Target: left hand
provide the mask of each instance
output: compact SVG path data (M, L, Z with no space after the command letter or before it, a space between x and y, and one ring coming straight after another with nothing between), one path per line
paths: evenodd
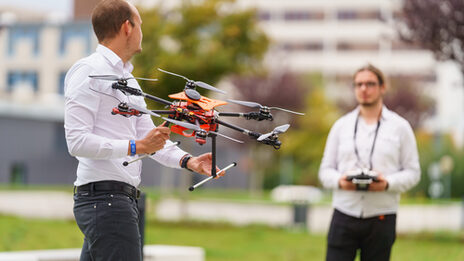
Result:
M379 173L378 173L377 177L377 181L376 182L372 182L369 186L369 191L385 191L387 187L388 182L387 181L384 177L383 174Z
M193 171L203 175L211 176L212 157L212 153L206 153L199 156L193 157L188 160L187 164L187 168ZM225 175L224 171L217 176L221 177ZM220 171L220 170L216 165L216 173Z

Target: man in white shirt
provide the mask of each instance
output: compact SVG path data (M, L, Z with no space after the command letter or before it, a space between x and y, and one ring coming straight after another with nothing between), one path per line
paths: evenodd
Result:
M396 214L399 202L400 194L415 186L420 181L420 169L415 138L412 129L407 121L395 113L387 109L383 103L383 96L386 90L384 77L381 71L370 64L361 68L355 73L353 86L358 105L356 109L340 118L332 127L327 140L325 149L319 172L319 178L324 187L333 190L333 201L334 211L328 235L328 244L326 260L334 261L355 260L357 248L361 250L361 260L389 260L391 249L396 237ZM376 181L369 184L366 191L362 191L360 186L355 184L347 178L353 171L373 171L377 174Z
M129 61L133 55L141 51L142 32L140 15L133 5L123 0L103 0L95 8L92 14L92 24L99 43L95 53L76 62L68 72L65 79L65 122L66 138L69 152L79 160L74 198L74 214L78 225L85 237L80 260L122 260L133 261L142 260L140 232L138 226L139 215L136 205L139 192L137 188L141 180L141 160L124 167L123 161L130 161L135 154L156 154L151 157L164 165L175 168L185 168L206 175L210 175L212 162L211 153L203 154L197 157L193 157L172 144L169 140L170 129L163 126L155 127L149 115L134 117L113 116L110 112L121 101L146 106L144 99L139 96L127 96L118 90L111 89L112 82L89 78L88 75L115 75L127 78L132 77L133 66ZM128 85L140 89L136 79L128 79Z

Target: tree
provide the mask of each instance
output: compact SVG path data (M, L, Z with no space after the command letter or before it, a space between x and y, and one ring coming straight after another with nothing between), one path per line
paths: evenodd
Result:
M340 115L335 104L327 99L323 87L324 86L321 76L311 75L309 78L311 88L305 98L305 116L296 118L299 128L295 129L281 137L285 146L282 147L283 152L289 157L293 158L294 165L293 183L297 184L314 185L318 185L318 171L324 150L326 139L331 127Z
M258 74L234 76L230 78L231 83L235 86L234 99L256 102L269 107L278 107L293 110L300 110L304 105L304 97L307 92L299 76L287 71L273 72L263 72ZM265 184L270 188L276 186L275 182L269 182L269 178L275 180L275 176L279 176L278 169L278 154L270 147L253 141L250 145L250 158L252 158L252 173L249 178L250 189L251 195L258 195ZM252 120L247 122L239 121L238 125L248 129L262 133L270 132L275 126L287 123L292 123L292 131L294 128L292 121L292 114L275 110L270 111L274 117L273 123L268 121L258 122ZM235 136L239 139L243 139L243 134L241 137ZM236 108L244 109L243 105ZM284 137L287 133L282 135Z
M400 19L406 27L399 31L403 40L410 43L416 44L432 51L439 60L453 60L459 64L462 72L464 74L464 1L460 0L405 0L402 11L402 15Z
M229 74L238 73L260 67L261 59L268 48L268 40L266 36L257 26L256 14L254 10L242 10L234 7L234 0L205 0L201 1L182 1L181 5L171 10L165 11L161 6L148 10L140 10L143 22L142 29L144 36L142 44L144 49L141 53L135 57L135 75L143 77L159 78L159 83L142 83L142 88L148 93L164 98L169 94L181 91L186 83L183 79L159 72L155 68L160 68L183 75L193 80L200 80L214 85L222 77ZM205 95L207 90L199 90ZM149 103L152 108L156 103Z

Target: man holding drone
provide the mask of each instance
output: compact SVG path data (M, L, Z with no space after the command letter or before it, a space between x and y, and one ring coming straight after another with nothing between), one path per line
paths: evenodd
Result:
M324 187L334 190L333 197L334 211L328 235L328 243L326 261L336 261L355 260L357 250L361 249L361 261L374 260L378 261L389 260L391 249L396 237L396 214L398 206L400 193L404 192L416 185L420 179L420 168L416 143L413 131L408 122L395 113L387 109L383 104L383 96L386 90L386 86L382 72L371 64L359 69L354 75L354 81L353 86L358 105L356 109L342 117L333 125L328 137L319 173L320 180Z
M194 157L175 146L169 139L170 133L169 128L162 126L155 127L149 115L145 113L139 117L112 116L111 112L117 101L132 103L145 108L145 102L141 96L126 96L121 92L111 88L111 82L90 78L89 75L117 75L126 80L131 86L141 89L131 73L133 67L129 61L133 55L141 51L142 32L140 15L133 5L123 0L103 0L95 8L92 14L92 24L99 43L96 52L74 64L67 74L65 80L65 122L66 138L69 152L78 159L77 178L75 182L74 213L77 224L85 236L80 260L142 260L140 233L138 226L139 214L136 205L139 194L137 187L141 180L141 161L133 162L131 155L156 153L151 157L166 166L177 168L185 168L204 175L210 175L212 162L210 153ZM124 161L132 161L130 165L122 166Z

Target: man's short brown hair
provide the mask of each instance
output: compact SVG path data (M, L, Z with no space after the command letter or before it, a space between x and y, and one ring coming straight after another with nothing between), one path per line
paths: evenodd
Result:
M373 73L377 76L379 83L380 86L384 84L385 83L385 79L383 74L381 70L371 64L368 64L360 68L354 73L353 78L354 79L359 72L364 71L369 71Z
M129 3L124 0L103 0L95 7L92 13L92 23L95 34L99 42L115 37L118 33L123 23L128 20L134 26L133 17L133 11Z

